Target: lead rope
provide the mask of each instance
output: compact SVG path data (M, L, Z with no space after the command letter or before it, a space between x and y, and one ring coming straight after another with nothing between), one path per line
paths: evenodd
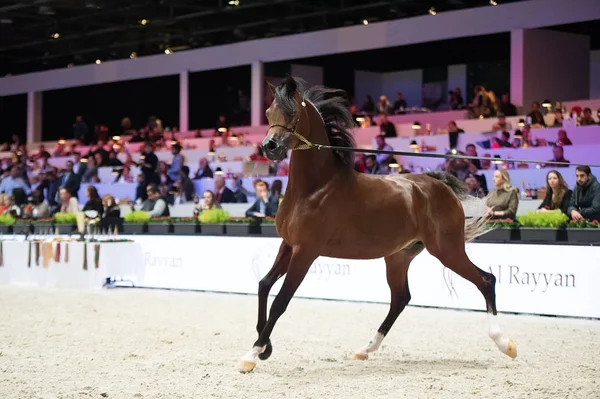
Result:
M536 164L546 164L570 166L580 166L584 164L554 161L525 160L521 159L503 158L472 156L453 154L425 153L418 153L402 151L387 150L369 149L353 148L327 145L317 144L313 143L301 134L296 131L295 127L299 120L299 118L291 131L293 135L303 143L293 148L292 151L297 150L308 150L313 148L322 149L330 149L334 151L347 152L361 152L367 154L383 154L412 157L435 158L453 159L488 160L495 162L516 162ZM585 164L589 167L600 167L600 165ZM304 109L306 106L304 99L301 104Z

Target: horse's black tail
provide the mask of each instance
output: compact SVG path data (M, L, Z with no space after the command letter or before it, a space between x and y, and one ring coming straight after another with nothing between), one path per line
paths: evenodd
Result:
M468 190L464 182L463 182L453 175L446 172L431 171L424 173L427 175L446 184L451 189L461 202L464 211L469 211L475 214L480 214L477 216L472 216L465 219L465 242L470 242L479 236L483 235L493 228L487 222L491 213L491 209L487 205L488 197L483 198L479 198L469 195Z

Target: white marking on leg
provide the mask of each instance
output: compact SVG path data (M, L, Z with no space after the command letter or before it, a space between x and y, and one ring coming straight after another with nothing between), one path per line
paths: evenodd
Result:
M491 313L487 313L488 318L489 336L495 343L504 354L508 349L509 339L502 334L498 321L497 316Z
M358 350L357 349L356 354L359 354L367 356L369 352L370 353L374 352L378 350L385 336L381 333L377 332L373 339L366 345Z
M259 353L260 354L264 352L266 348L266 345L262 347L255 346L248 352L242 357L241 361L246 362L248 362L256 364Z

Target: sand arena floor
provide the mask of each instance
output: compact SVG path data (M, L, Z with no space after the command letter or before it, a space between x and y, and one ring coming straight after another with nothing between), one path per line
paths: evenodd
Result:
M485 313L415 308L407 308L383 343L382 349L365 362L349 360L353 350L365 344L375 332L388 310L386 305L349 303L294 299L276 327L273 337L274 353L268 361L259 362L254 372L244 375L237 372L237 360L248 350L255 339L256 297L219 294L150 290L83 291L62 289L7 287L0 288L0 399L28 398L320 398L600 398L600 322L569 319L500 315L501 326L518 345L519 356L514 361L499 352L487 335Z

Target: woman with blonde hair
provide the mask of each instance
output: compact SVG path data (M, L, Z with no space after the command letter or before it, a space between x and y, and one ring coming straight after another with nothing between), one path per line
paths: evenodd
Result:
M543 201L537 210L538 213L553 210L559 210L568 215L568 209L572 194L572 190L570 190L562 175L556 170L551 170L547 175L546 195Z
M222 209L220 204L216 201L216 197L213 191L209 190L205 190L203 194L203 198L199 201L194 209L193 214L194 216L198 216L202 211L216 209Z
M120 208L111 194L105 194L102 198L102 203L104 210L103 218L116 218L120 217Z
M512 186L508 172L503 169L494 171L493 180L495 188L490 192L487 204L492 210L492 218L503 218L514 219L516 216L519 200L519 192L518 188Z

